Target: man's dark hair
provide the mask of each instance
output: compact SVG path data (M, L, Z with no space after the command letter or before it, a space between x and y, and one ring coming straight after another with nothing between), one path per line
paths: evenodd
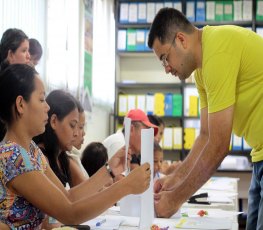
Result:
M151 49L153 47L153 43L156 38L158 38L162 45L168 42L171 42L175 36L176 33L180 31L184 32L188 34L192 33L194 31L194 27L190 22L185 16L184 14L177 10L173 8L169 8L165 7L167 8L162 8L157 14L155 17L150 29L148 40L148 45Z

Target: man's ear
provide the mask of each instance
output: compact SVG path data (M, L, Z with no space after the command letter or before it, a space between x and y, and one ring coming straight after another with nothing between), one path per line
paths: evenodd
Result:
M20 115L22 115L24 112L25 106L24 102L25 104L25 102L22 96L18 96L16 99L16 103L15 104L17 111L19 114Z
M178 32L176 36L176 39L181 45L184 49L187 47L187 38L186 34L182 33L183 32Z
M50 118L50 126L51 126L53 130L55 130L57 126L57 122L58 120L56 114L52 114Z

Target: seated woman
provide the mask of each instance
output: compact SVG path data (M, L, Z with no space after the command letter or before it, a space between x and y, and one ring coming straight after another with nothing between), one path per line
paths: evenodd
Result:
M71 151L74 143L80 134L78 129L79 117L78 106L77 108L76 100L73 96L66 92L61 90L54 90L47 96L46 101L50 108L48 114L49 118L46 127L45 132L41 134L33 139L35 142L46 156L51 167L64 186L68 185L69 187L73 187L77 185L86 180L86 178L82 172L77 162L65 152L67 151Z
M78 224L95 217L103 212L123 197L129 194L138 194L143 192L149 187L150 179L150 175L149 164L147 163L139 167L122 180L99 192L98 188L111 181L113 176L119 174L124 171L125 157L124 152L119 152L103 167L93 176L79 185L67 191L50 167L41 151L32 140L32 138L44 132L46 124L52 120L52 125L57 126L57 122L64 122L58 120L57 116L48 117L49 106L45 100L45 92L43 83L33 68L27 65L18 64L14 64L5 69L0 75L0 118L6 125L7 131L3 140L0 145L0 229L40 229L46 213L64 224ZM69 128L73 136L74 131L69 122ZM77 119L78 115L73 112L75 120L75 114Z

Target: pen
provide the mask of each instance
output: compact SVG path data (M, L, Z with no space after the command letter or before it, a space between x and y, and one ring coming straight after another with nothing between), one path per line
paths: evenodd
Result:
M106 219L103 219L101 220L96 223L96 227L98 227L102 225L102 224L106 222Z

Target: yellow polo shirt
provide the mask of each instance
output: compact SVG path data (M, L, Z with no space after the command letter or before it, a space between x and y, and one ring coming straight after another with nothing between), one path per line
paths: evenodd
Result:
M226 26L207 26L203 28L202 41L202 50L203 54L202 64L202 68L195 71L195 76L196 84L200 97L200 104L201 108L208 107L208 112L211 113L225 109L234 104L234 110L233 131L238 136L243 136L249 145L253 148L251 154L253 162L263 161L263 38L248 29L236 26L224 25Z

